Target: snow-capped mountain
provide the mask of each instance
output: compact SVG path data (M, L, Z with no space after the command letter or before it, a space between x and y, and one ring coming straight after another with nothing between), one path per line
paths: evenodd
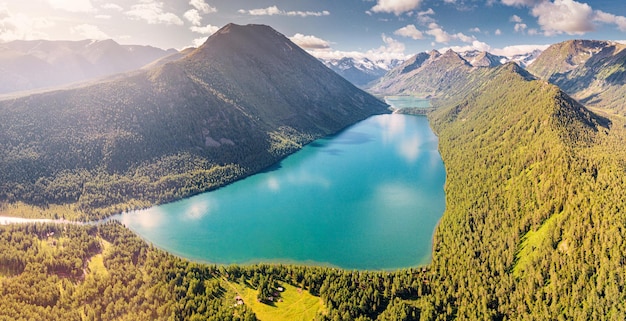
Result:
M401 64L403 61L395 59L390 61L385 61L381 60L377 61L373 61L367 58L358 59L349 57L345 57L340 59L320 59L325 65L337 73L357 86L363 86L385 75L388 71Z
M470 63L473 67L494 67L503 64L509 60L507 57L495 55L488 52L475 50L470 50L472 51L467 51L460 53L460 56Z
M534 62L537 57L543 52L543 50L537 49L536 49L532 51L531 52L519 54L508 57L508 61L512 61L516 62L520 66L525 68L533 62Z

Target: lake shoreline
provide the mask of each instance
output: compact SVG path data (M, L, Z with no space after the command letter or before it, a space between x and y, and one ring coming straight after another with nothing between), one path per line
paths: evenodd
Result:
M126 212L113 218L129 228L147 242L181 257L204 263L229 265L284 264L325 266L346 269L385 271L428 266L432 260L432 239L436 224L442 215L445 199L443 192L445 172L437 147L437 140L426 117L388 114L374 116L358 125L308 144L299 152L262 172L216 190L145 210ZM319 162L291 173L282 173L288 168L297 168L310 162L305 154ZM437 195L421 196L412 194L419 190ZM296 193L281 199L276 196L284 192ZM435 185L431 187L427 177L437 177ZM359 257L370 263L357 263ZM327 188L338 189L328 195ZM383 160L393 154L393 159ZM175 232L179 227L184 233ZM399 133L406 130L408 136ZM389 174L381 168L390 169ZM434 198L442 201L430 202ZM408 232L411 236L401 237ZM302 212L313 211L311 215Z

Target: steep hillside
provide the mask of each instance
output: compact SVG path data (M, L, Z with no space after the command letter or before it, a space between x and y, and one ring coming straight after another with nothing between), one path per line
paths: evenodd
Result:
M607 46L610 43L605 41L583 40L571 40L552 45L542 52L532 64L528 66L528 70L540 77L547 80L554 75L568 72L587 62L587 60Z
M441 320L451 317L470 320L535 319L622 319L625 315L624 281L621 277L626 271L619 262L625 243L625 202L618 195L626 191L622 173L626 170L623 162L624 152L610 152L620 147L626 137L621 119L610 121L594 114L565 94L557 87L521 74L523 70L506 65L495 69L477 69L483 80L475 83L471 94L444 101L444 105L431 116L447 171L446 194L446 210L436 231L432 267L434 278L432 284L433 302Z
M386 105L352 85L270 27L258 25L241 26L229 24L211 36L204 45L179 60L129 74L125 77L69 90L57 91L0 101L0 173L3 179L0 183L0 200L11 203L20 201L41 206L53 204L74 204L74 209L89 213L92 217L125 209L172 200L217 187L265 168L313 139L333 133L372 114L387 112Z
M380 95L397 95L406 94L429 98L441 98L452 95L458 92L466 91L465 86L469 81L471 65L457 53L451 50L443 54L434 50L427 54L423 53L418 54L392 70L369 87L368 91Z
M555 84L574 97L588 106L597 107L613 110L622 113L626 112L626 45L605 41L579 40L573 40L553 45L544 51L532 64L528 66L528 70L542 78Z
M0 94L62 85L94 78L137 69L155 60L175 52L173 49L167 51L149 46L143 46L121 45L112 40L95 41L91 40L77 41L53 41L37 40L35 41L16 41L0 44Z

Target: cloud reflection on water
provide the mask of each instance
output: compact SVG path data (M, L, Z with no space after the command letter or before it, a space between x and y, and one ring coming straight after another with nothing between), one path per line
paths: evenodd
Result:
M397 115L393 114L388 117L379 117L375 118L376 122L381 128L381 132L384 144L386 145L394 142L395 138L405 133L406 129L406 117L402 117L405 115Z
M217 204L214 200L208 199L208 195L203 195L206 196L201 199L196 200L190 204L189 208L185 212L184 217L189 220L198 220L211 213L215 208Z
M404 139L399 142L398 150L400 155L409 163L414 163L420 155L421 148L422 142L422 138L416 134L411 137Z
M143 210L134 211L127 214L121 216L119 219L122 224L126 226L130 226L137 227L143 229L153 229L161 226L165 218L165 214L160 207L156 206L151 208Z

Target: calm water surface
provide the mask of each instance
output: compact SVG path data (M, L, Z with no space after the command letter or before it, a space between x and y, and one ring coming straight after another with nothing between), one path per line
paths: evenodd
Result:
M394 269L430 263L433 231L445 208L444 192L445 170L437 148L437 138L432 132L425 117L394 114L375 116L361 122L334 136L315 141L283 161L273 169L247 178L217 190L149 209L122 214L116 218L148 241L170 252L191 259L215 263L236 264L266 262L277 262L327 265L350 269Z
M427 108L432 107L429 99L424 99L412 96L387 96L383 98L387 104L391 105L396 108L400 109L405 108Z

